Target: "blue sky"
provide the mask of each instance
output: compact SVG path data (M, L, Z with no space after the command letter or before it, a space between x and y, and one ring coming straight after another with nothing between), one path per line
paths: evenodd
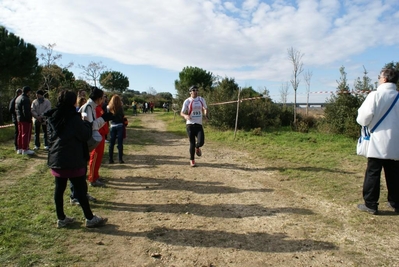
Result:
M399 61L399 40L398 36L399 14L399 0L393 0L252 0L238 1L208 0L116 0L112 1L100 0L95 1L69 0L0 0L0 24L26 41L37 46L39 54L43 45L56 44L55 51L63 56L58 64L66 66L70 61L75 64L71 69L79 79L82 75L78 65L87 65L91 62L102 62L108 69L121 72L129 78L129 88L143 92L151 87L157 92L169 92L175 94L174 83L182 69L187 66L199 67L222 77L234 78L240 86L251 86L258 91L266 87L275 101L280 102L282 85L290 81L293 69L287 51L291 47L303 54L303 70L313 72L310 84L310 102L323 102L330 94L325 92L335 91L340 76L339 67L344 66L348 75L348 84L353 85L355 78L363 76L363 65L375 82L381 69L386 63ZM306 100L306 84L301 74L297 94L299 103ZM292 102L294 93L290 85L288 102Z

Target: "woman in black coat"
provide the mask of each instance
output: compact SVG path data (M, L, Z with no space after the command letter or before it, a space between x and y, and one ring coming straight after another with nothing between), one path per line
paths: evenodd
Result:
M74 218L69 217L65 215L63 205L64 200L63 198L68 179L73 184L78 199L86 219L86 227L95 227L103 225L107 222L107 218L103 218L92 213L87 197L87 193L88 189L86 181L87 163L89 156L87 141L91 138L92 132L92 126L90 122L81 119L81 114L76 111L75 105L77 98L76 94L72 91L64 90L59 94L56 108L49 111L44 115L48 118L48 134L49 142L48 165L51 169L51 173L55 178L55 186L54 197L58 221L57 223L58 228L64 227L74 222Z

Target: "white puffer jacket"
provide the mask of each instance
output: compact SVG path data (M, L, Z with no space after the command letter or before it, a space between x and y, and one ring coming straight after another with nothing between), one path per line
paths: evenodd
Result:
M371 135L367 156L367 157L373 158L399 160L399 99L392 109ZM369 94L361 106L358 110L357 122L363 126L367 126L371 130L390 107L398 93L396 84L392 83L383 83L374 91Z

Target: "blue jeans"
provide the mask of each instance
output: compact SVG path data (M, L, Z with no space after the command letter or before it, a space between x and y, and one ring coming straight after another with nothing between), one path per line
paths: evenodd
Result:
M123 127L125 127L121 124L122 125L113 126L111 127L110 132L109 151L109 160L113 162L113 158L114 146L117 138L118 157L119 161L122 161L123 159Z

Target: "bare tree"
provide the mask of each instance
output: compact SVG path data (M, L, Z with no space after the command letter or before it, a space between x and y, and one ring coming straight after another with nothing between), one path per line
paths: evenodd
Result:
M97 86L97 81L98 81L102 71L106 69L106 66L102 65L102 62L95 62L91 61L88 65L89 66L78 65L79 68L82 69L82 74L88 83L94 83L94 86L98 87Z
M295 126L297 121L296 119L297 115L296 108L297 91L300 81L298 78L299 76L303 71L303 64L302 59L303 55L300 51L296 50L292 47L288 49L287 50L289 59L293 65L293 71L291 81L290 81L294 90L294 124Z
M42 87L49 92L52 89L56 88L59 84L60 80L64 78L63 69L67 69L73 65L71 61L67 66L63 67L56 62L61 59L62 55L58 53L54 53L54 47L57 45L55 44L50 44L41 47L44 52L39 55L41 60L43 61L43 68L41 73L43 79L43 83Z
M270 98L270 92L267 88L266 86L259 86L258 88L258 92L265 98Z
M155 96L157 93L157 91L151 86L150 86L147 91L147 94Z
M306 83L307 102L306 109L306 115L308 115L309 106L309 102L310 86L310 82L313 74L312 71L308 70L305 73L304 71L303 77L304 75L304 79Z
M289 89L289 83L287 82L281 84L280 95L280 100L283 105L284 110L286 107L288 95Z

